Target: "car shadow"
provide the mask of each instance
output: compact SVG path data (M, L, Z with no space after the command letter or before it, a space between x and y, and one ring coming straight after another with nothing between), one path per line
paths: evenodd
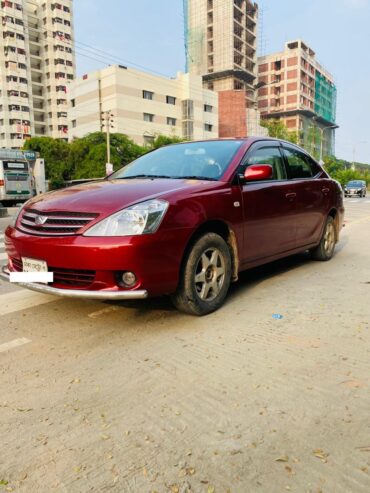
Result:
M266 280L299 268L309 263L314 263L309 252L307 251L287 257L253 268L244 271L239 274L239 280L235 283L231 284L226 303L231 302L237 297ZM171 303L169 296L163 296L141 300L115 301L110 301L104 302L107 304L125 307L136 311L143 315L159 311L166 312L174 314L177 311ZM349 240L346 238L342 238L336 248L336 254L340 253Z
M302 253L251 269L244 271L240 273L238 282L232 284L229 293L227 300L230 301L235 297L245 292L245 290L253 287L266 279L270 278L289 271L307 263L311 261L309 253ZM140 315L144 315L152 311L176 312L168 296L162 297L150 298L146 300L135 300L108 302L105 303L117 305L131 309L140 311Z

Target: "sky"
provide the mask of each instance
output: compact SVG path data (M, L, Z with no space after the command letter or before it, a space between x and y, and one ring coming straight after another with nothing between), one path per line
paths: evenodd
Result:
M315 51L318 61L334 76L338 90L337 123L340 127L336 134L336 157L352 161L354 154L356 161L370 163L370 0L260 0L261 20L262 18L259 46L260 54L266 54L282 50L286 41L301 38ZM185 60L182 0L74 0L75 32L78 76L96 69L116 63L172 77L179 71L184 71Z

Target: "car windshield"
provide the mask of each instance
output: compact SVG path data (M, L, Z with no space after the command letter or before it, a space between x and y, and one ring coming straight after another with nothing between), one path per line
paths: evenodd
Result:
M242 144L242 140L226 140L222 141L210 141L186 143L174 145L166 146L144 155L109 176L110 180L116 179L145 178L201 179L214 180L219 180L229 165L236 153L240 148Z
M360 181L350 181L349 183L348 181L347 187L362 187L363 185L364 184Z

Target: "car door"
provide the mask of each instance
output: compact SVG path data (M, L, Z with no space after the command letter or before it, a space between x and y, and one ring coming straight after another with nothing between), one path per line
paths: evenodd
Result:
M321 236L324 222L328 213L330 198L330 186L325 178L321 177L322 171L318 164L308 155L296 147L288 144L284 143L282 147L288 170L288 174L291 184L292 191L296 194L296 235L297 247L309 245L318 242Z
M248 166L255 164L270 164L273 169L272 179L264 181L257 181L241 182L244 220L244 245L242 263L252 263L257 260L274 256L284 252L294 249L296 244L295 235L295 196L291 187L291 183L287 178L287 172L283 157L280 150L280 143L273 141L265 141L254 144L248 152L239 169L239 175L243 174Z

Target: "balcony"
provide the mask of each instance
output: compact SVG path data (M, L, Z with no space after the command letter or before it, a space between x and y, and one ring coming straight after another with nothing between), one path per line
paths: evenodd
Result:
M42 77L35 74L34 76L33 74L31 81L32 79L32 84L35 85L41 85L41 86L43 85L42 81Z

